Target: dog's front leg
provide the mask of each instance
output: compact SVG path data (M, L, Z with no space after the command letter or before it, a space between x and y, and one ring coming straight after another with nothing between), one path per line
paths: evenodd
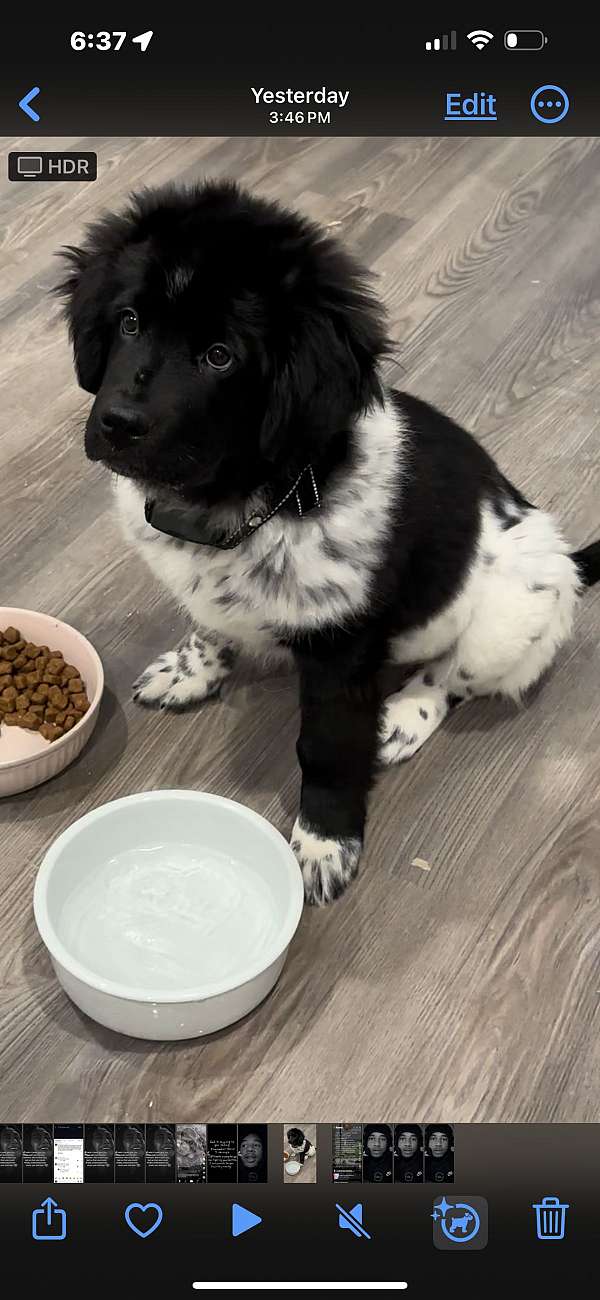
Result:
M291 836L291 844L302 870L307 901L321 906L340 896L357 874L363 841L368 795L375 767L378 738L378 720L381 702L378 681L378 663L362 652L340 664L338 656L326 654L323 658L296 654L300 676L301 727L297 748L303 778L300 811Z
M233 667L237 654L234 644L227 638L211 629L198 628L175 650L166 652L148 666L133 685L134 700L144 705L176 710L182 710L201 703L218 693L223 682Z

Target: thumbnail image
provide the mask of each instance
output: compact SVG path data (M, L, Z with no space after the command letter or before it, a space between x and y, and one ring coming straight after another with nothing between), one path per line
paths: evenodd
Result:
M83 1124L56 1124L53 1131L54 1179L54 1184L84 1183L84 1129Z
M178 1182L193 1183L204 1183L207 1178L207 1132L206 1125L194 1124L176 1126L176 1173Z
M21 1125L3 1124L0 1128L0 1182L15 1182L20 1183L22 1179L22 1160L23 1146Z
M362 1144L362 1124L337 1124L333 1126L332 1143L332 1173L334 1182L362 1182L363 1149Z
M237 1124L208 1124L207 1129L207 1177L209 1182L237 1182L238 1147L237 1142Z
M238 1181L242 1183L259 1182L267 1182L267 1124L257 1125L238 1125Z
M145 1182L145 1126L132 1124L117 1124L115 1130L115 1182Z
M309 1123L283 1125L283 1153L284 1183L300 1182L307 1183L315 1183L317 1176L316 1145L316 1124Z
M176 1173L176 1135L175 1124L147 1124L146 1129L146 1182L174 1182Z
M393 1183L393 1126L386 1123L366 1124L363 1128L362 1174L363 1182L380 1183Z
M424 1161L423 1138L423 1131L421 1125L410 1123L402 1123L394 1125L394 1182L401 1183L423 1183L423 1165Z
M113 1183L115 1175L115 1148L114 1125L108 1124L86 1124L84 1131L84 1181L98 1183Z
M454 1181L454 1135L452 1126L445 1124L431 1124L426 1126L425 1133L425 1148L424 1177L426 1182L445 1183L450 1183Z
M49 1124L23 1124L23 1182L52 1183L54 1170L53 1133L53 1126Z

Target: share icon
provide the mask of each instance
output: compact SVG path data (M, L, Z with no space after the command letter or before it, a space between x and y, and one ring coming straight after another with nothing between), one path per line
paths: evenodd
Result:
M336 1208L339 1212L338 1219L338 1226L343 1229L349 1229L356 1237L360 1237L370 1240L371 1236L363 1226L363 1208L362 1203L357 1203L351 1210L347 1210L336 1202Z

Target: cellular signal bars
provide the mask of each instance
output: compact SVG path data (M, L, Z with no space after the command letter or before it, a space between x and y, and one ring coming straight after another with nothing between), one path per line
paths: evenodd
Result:
M440 37L436 37L431 40L425 42L425 48L427 52L437 52L451 50L456 50L457 46L457 34L454 29L449 35L445 34Z

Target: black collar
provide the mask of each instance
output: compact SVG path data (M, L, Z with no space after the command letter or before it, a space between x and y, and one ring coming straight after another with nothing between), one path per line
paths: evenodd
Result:
M180 540L221 549L234 549L277 514L287 501L294 497L298 515L301 518L310 511L321 506L321 501L312 465L308 464L278 500L279 492L268 484L262 489L267 503L261 511L255 511L241 526L231 533L216 534L209 531L202 517L198 515L198 507L180 503L165 503L148 497L145 503L145 516L148 523L157 530ZM277 502L271 507L270 501Z

